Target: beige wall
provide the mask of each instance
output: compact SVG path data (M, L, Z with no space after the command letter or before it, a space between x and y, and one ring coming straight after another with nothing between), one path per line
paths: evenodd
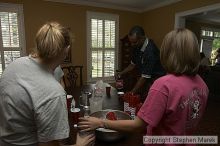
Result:
M144 27L147 35L155 41L158 47L160 47L161 44L164 36L170 31L173 29L174 29L175 17L175 13L181 12L197 8L218 3L220 2L219 0L183 0L179 2L171 5L156 9L146 12L142 15L144 15Z
M43 0L0 0L0 2L4 2L19 3L23 4L25 29L27 54L32 49L29 49L34 47L34 41L35 35L37 31L41 25L48 21L53 21L51 20L57 21L64 25L69 26L73 32L75 37L75 41L73 45L72 52L72 63L75 65L84 65L83 72L83 80L86 81L87 62L86 51L86 11L93 11L98 12L111 13L119 15L119 31L120 29L119 35L119 39L126 35L130 28L135 24L142 25L143 20L140 14L126 11L122 11L109 9L99 8L84 6L69 4L58 3L42 1Z

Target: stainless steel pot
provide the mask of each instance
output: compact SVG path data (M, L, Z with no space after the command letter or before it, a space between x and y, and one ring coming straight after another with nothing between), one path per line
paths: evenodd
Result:
M98 140L105 141L109 142L116 141L126 136L125 133L120 132L113 130L102 128L97 128L95 134L96 132L96 137ZM108 109L110 110L103 110L95 112L90 115L91 116L104 119L106 118L106 114L109 112L114 112L117 118L117 120L127 120L131 119L130 115L129 115L126 113L122 111L116 110L112 110Z

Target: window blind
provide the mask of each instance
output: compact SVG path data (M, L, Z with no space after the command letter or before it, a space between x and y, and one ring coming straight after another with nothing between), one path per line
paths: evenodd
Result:
M3 47L19 47L19 41L18 28L17 13L5 12L0 12L1 24L2 37Z
M115 49L116 43L116 22L111 20L99 19L91 19L91 38L92 66L92 78L97 78L110 77L114 76L115 64L115 53L116 47Z
M0 23L1 35L0 40L1 44L0 55L1 53L0 60L0 77L3 71L7 66L9 64L13 61L21 56L21 50L19 37L18 24L18 13L14 12L0 12Z

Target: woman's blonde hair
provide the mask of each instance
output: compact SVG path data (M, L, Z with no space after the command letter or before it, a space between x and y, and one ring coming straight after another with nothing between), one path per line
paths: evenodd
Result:
M39 30L36 35L36 46L35 51L41 59L53 59L57 57L68 47L70 47L72 43L72 39L70 34L70 30L68 28L64 27L58 23L56 22L49 22L45 24L39 29Z
M161 63L167 72L170 73L178 75L184 75L182 74L189 75L196 75L198 71L200 59L200 55L198 41L194 33L187 29L181 28L183 29L176 29L168 33L165 37L162 44L161 49L160 57L161 59Z

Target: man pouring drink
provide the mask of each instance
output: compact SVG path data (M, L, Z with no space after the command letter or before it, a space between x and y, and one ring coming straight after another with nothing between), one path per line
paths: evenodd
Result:
M166 74L160 62L160 54L159 50L156 46L153 41L145 36L145 33L143 28L139 26L134 26L134 28L133 26L129 32L128 37L128 38L133 49L132 51L131 62L125 69L120 72L116 72L116 77L122 77L126 75L129 72L137 68L139 74L137 78L138 78L136 83L130 92L135 93L142 93L144 96L143 91L146 92L149 87L150 84L157 78Z

